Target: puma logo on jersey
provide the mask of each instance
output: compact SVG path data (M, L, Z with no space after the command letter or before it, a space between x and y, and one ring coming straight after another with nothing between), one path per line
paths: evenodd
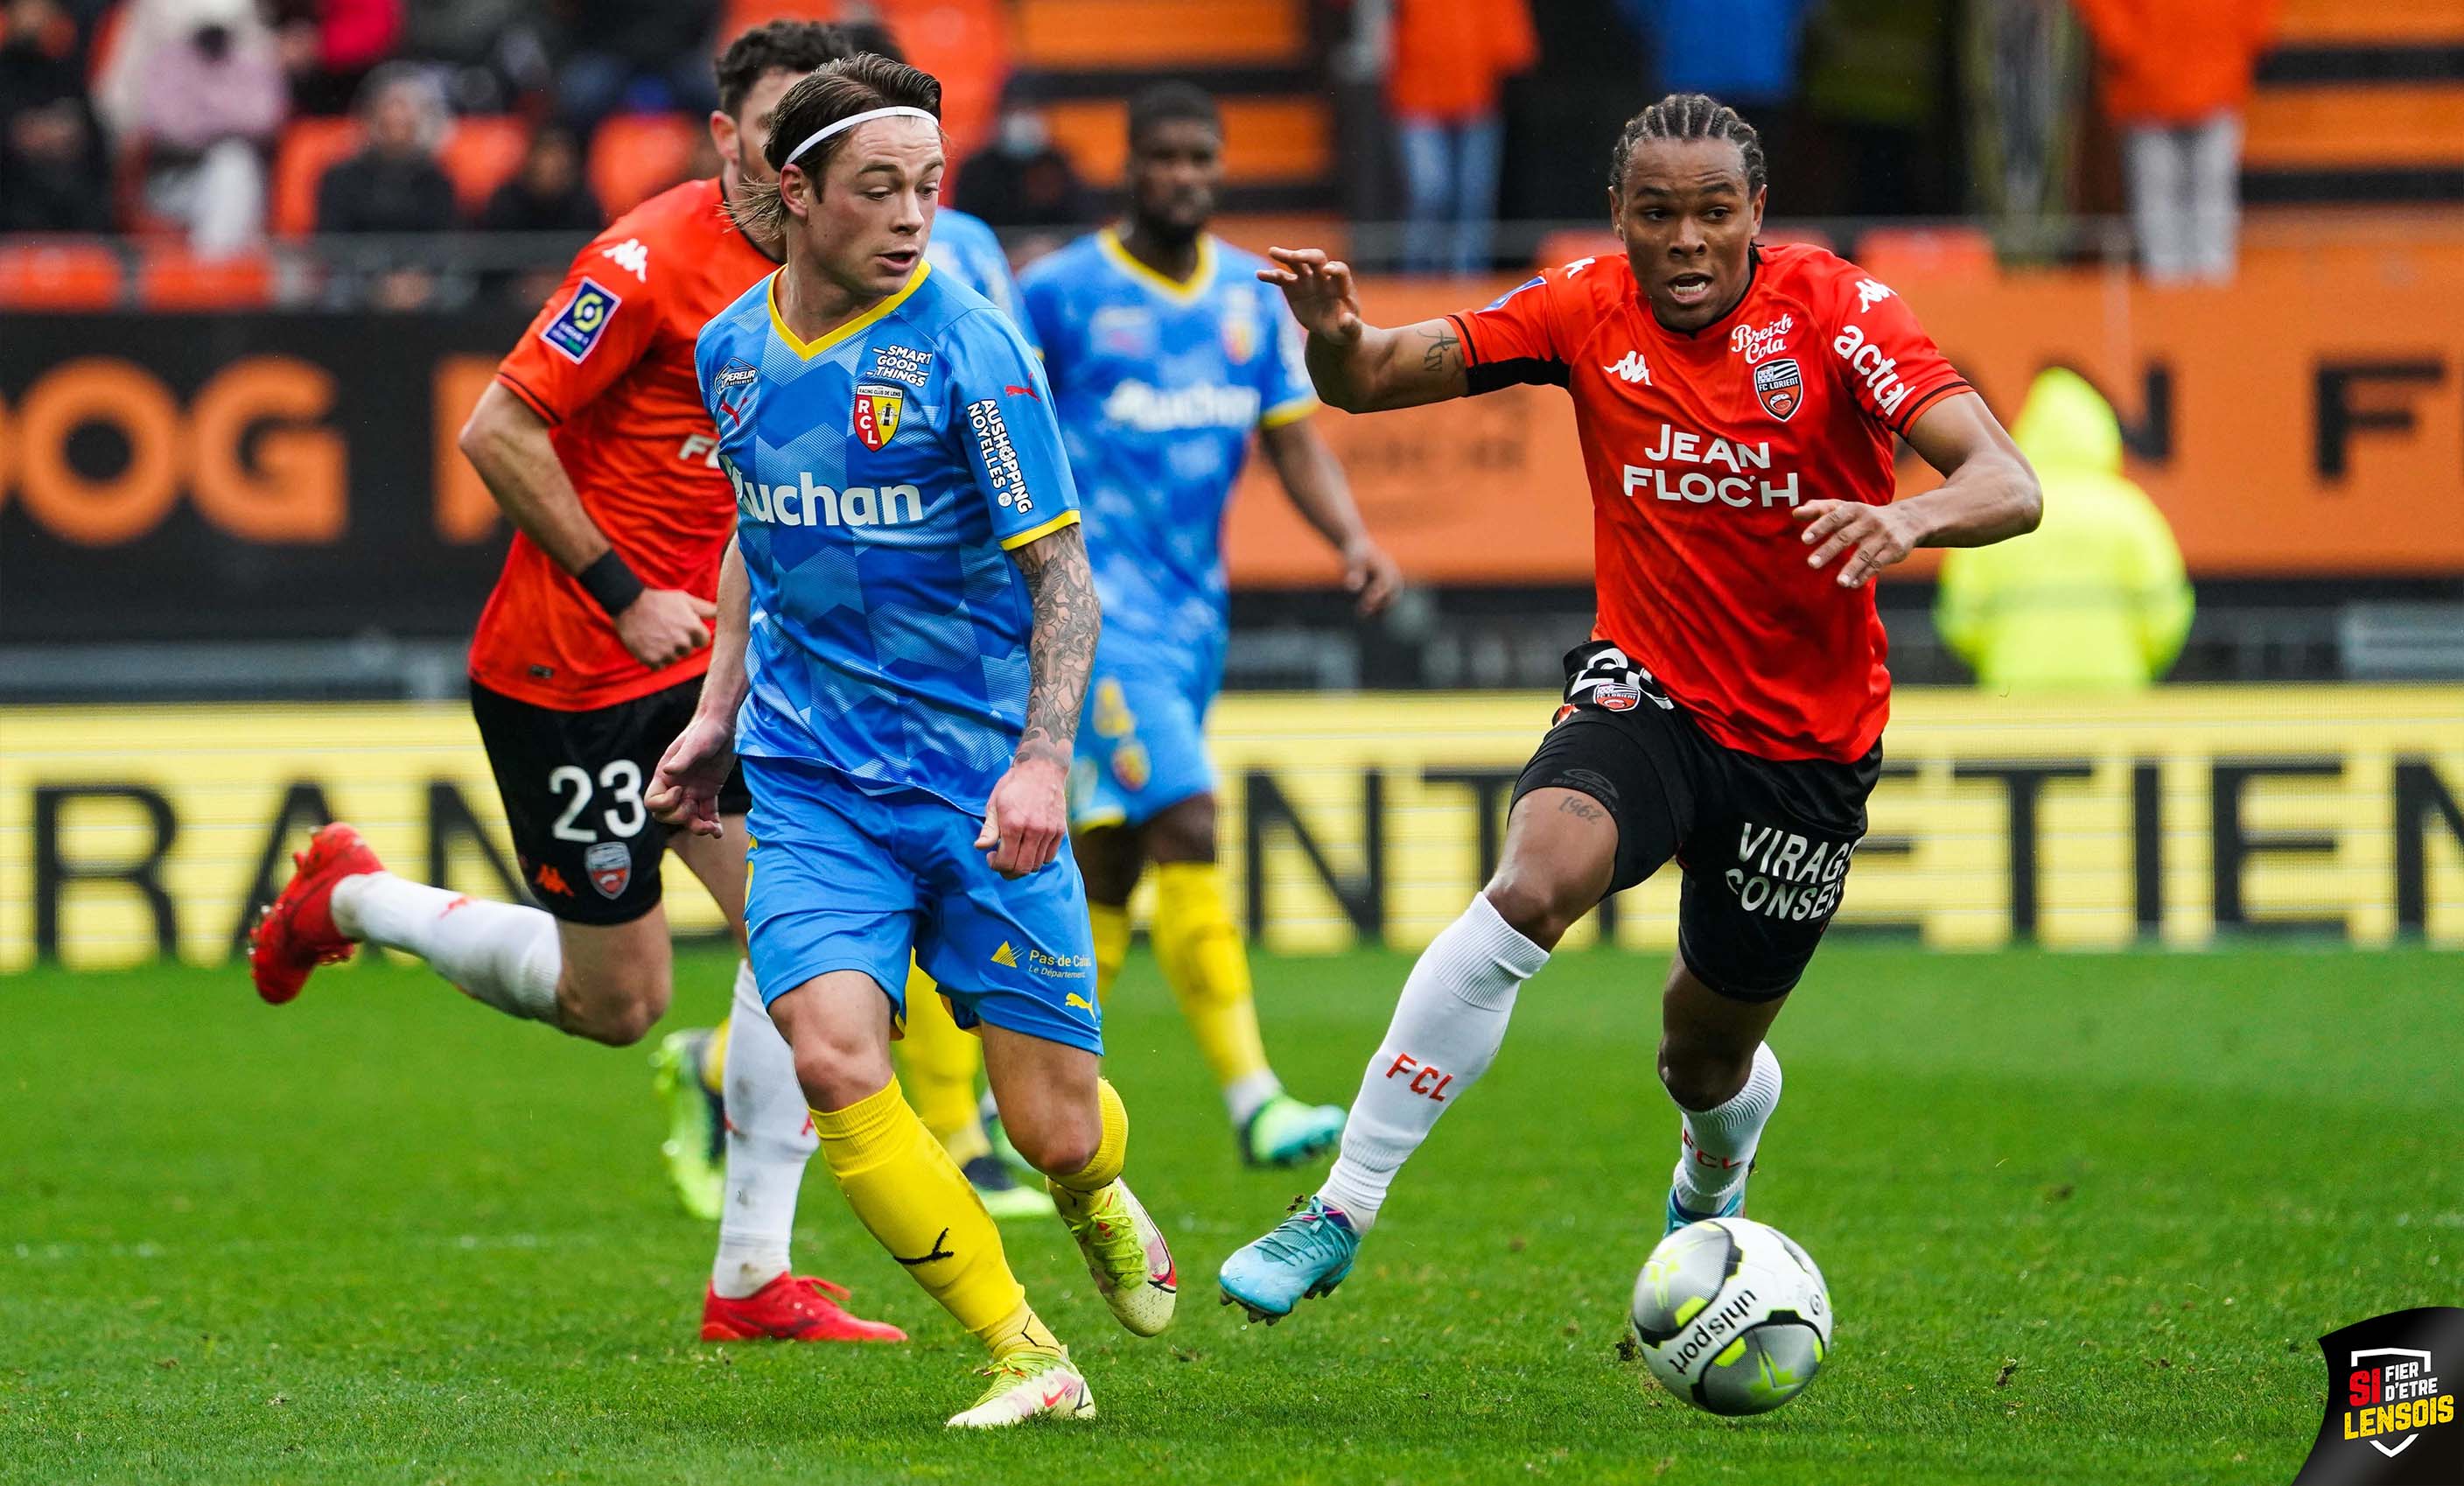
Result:
M1616 375L1628 384L1639 382L1646 386L1653 385L1646 362L1639 352L1630 349L1618 362L1603 366L1603 371Z

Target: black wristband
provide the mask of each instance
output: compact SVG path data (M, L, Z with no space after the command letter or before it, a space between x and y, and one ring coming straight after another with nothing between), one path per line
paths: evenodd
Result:
M647 587L612 547L575 576L576 581L610 618L614 618L639 597Z

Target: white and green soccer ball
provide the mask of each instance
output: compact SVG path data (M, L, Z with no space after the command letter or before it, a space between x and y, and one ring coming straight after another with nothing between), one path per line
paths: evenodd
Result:
M1668 1390L1697 1408L1720 1415L1755 1414L1777 1408L1809 1386L1828 1355L1834 1323L1824 1276L1803 1248L1772 1227L1741 1218L1722 1217L1694 1223L1665 1237L1648 1258L1636 1283L1631 1311L1632 1330L1652 1373Z

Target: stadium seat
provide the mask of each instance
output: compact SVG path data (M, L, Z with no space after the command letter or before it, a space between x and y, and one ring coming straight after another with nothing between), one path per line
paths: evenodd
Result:
M84 310L111 308L120 302L125 277L120 255L105 243L92 239L23 237L0 243L0 307L17 310Z
M1857 263L1879 278L1888 280L1900 278L1991 277L1998 272L1998 261L1991 239L1982 231L1969 225L1926 228L1876 228L1863 233L1857 244Z
M274 276L270 259L260 255L213 259L198 258L177 245L160 245L144 251L138 272L138 299L145 308L171 311L262 308L273 300Z
M587 176L606 214L611 220L654 194L688 178L700 122L672 114L628 114L610 117L600 125L589 146Z
M271 231L276 237L295 238L310 234L316 228L317 193L321 179L329 167L358 151L361 138L358 122L346 118L303 118L287 125L275 152L271 197Z
M495 191L518 171L529 144L530 129L522 119L512 116L471 116L456 120L441 144L439 163L454 185L458 204L466 215L475 217Z

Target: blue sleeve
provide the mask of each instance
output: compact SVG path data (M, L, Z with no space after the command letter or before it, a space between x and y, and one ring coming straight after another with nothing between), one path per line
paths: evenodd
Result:
M1062 286L1056 274L1042 270L1044 265L1036 264L1019 282L1021 311L1018 317L1020 327L1049 371L1059 371L1061 364L1054 361L1055 355L1066 355L1069 343L1069 329L1064 310Z
M1317 411L1321 405L1306 369L1302 328L1286 308L1282 294L1261 283L1257 297L1262 344L1268 353L1261 358L1261 428L1273 428L1295 422Z
M954 322L941 340L941 354L948 370L943 391L950 404L949 422L984 497L996 537L1004 550L1015 549L1079 520L1078 499L1045 373L1019 330L1002 316L979 310Z
M1010 319L1024 339L1030 351L1041 355L1041 336L1026 315L1020 288L997 236L986 227L977 246L976 255L981 260L978 272L982 280L980 292Z

